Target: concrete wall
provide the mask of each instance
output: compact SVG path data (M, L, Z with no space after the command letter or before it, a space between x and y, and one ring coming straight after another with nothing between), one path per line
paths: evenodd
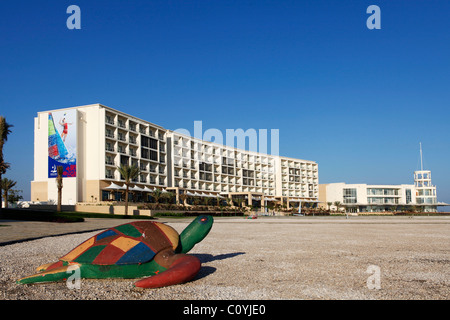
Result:
M48 201L48 190L47 186L48 182L46 181L32 181L31 184L31 201Z
M326 193L327 188L327 184L319 184L319 199L318 197L319 202L318 207L321 208L328 209L327 200L327 191Z
M102 213L103 214L118 214L122 215L125 214L125 206L102 205L95 205L77 204L75 207L75 211L80 212ZM146 210L140 209L136 206L128 205L128 215L142 215L151 216L151 210Z

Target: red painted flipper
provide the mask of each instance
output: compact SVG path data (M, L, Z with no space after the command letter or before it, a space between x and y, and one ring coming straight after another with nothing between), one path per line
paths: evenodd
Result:
M167 270L159 274L137 281L135 284L136 287L147 288L156 288L179 284L189 281L195 277L199 271L201 267L201 262L197 257L189 255L182 254L178 254L179 257L173 262Z

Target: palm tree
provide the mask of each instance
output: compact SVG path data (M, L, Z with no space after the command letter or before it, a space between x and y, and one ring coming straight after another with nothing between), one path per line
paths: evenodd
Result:
M8 179L9 178L5 178L1 179L1 188L3 191L3 195L5 203L5 208L8 208L8 191L13 188L16 184L18 182Z
M327 202L328 208L328 210L332 210L331 209L332 202Z
M173 200L175 196L172 192L163 192L161 195L162 198L166 200L168 204L172 203Z
M339 209L341 205L340 201L335 201L334 204L336 207L336 211L339 212Z
M160 203L159 202L159 200L162 196L162 191L159 189L155 189L152 194L152 196L156 204Z
M210 198L208 197L204 197L203 202L205 206L208 206L210 202Z
M57 166L57 176L56 181L58 192L57 211L57 212L61 212L62 210L61 203L62 205L62 197L63 179L63 170L64 172L63 166Z
M4 143L7 141L8 136L11 132L10 128L14 126L12 125L7 123L4 117L0 115L0 180L2 179L2 175L6 173L6 170L10 167L9 163L8 163L4 161L3 150ZM2 205L1 200L0 203L0 210L1 212ZM2 187L1 189L0 187L0 195L1 193ZM6 204L7 206L7 201Z
M239 208L243 207L242 206L243 201L244 203L244 199L240 198L236 198L236 202L238 203Z
M130 166L126 164L121 164L119 168L118 166L117 168L125 182L126 189L125 194L125 215L128 215L128 201L129 185L130 187L132 181L137 178L140 174L140 170L136 165Z
M188 195L184 192L179 195L179 199L181 200L183 207L186 205L186 200L188 199Z

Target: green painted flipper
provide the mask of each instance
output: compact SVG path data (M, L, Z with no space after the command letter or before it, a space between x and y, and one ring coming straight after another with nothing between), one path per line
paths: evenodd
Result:
M80 269L80 278L95 278L99 279L114 278L134 279L159 274L167 269L161 266L153 260L145 264L121 265L103 265L81 264L76 264L59 267L46 271L42 272L17 280L18 285L19 284L60 281L65 280L73 274L73 270L72 268L68 271L69 267L74 266L78 266Z

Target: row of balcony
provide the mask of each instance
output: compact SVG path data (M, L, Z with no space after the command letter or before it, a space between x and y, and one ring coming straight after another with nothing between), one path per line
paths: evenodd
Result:
M134 165L138 167L142 172L146 172L162 174L166 175L165 164L159 164L159 165L152 162L146 162L151 160L143 160L141 159L139 163L137 160L132 159L131 161L131 165ZM105 161L105 165L110 166L117 167L118 165L114 159L110 156L107 155Z
M318 189L317 188L311 189L309 189L304 186L291 186L287 187L283 187L282 190L285 191L300 191L304 192L311 191L316 191L317 193Z
M143 156L138 155L139 150L140 149L128 147L119 144L117 147L111 145L107 143L105 147L106 152L111 153L118 153L124 155L128 155L132 157L139 158ZM159 157L159 163L163 163L164 164L166 163L164 154L160 154ZM155 159L146 158L144 155L143 158L144 158L150 161L154 161L158 162L155 155Z
M187 162L192 161L203 162L211 164L220 165L224 165L232 167L241 168L259 171L272 172L274 171L273 166L265 164L248 162L246 161L234 160L227 158L222 158L222 160L220 156L216 156L193 154L188 154L174 153L175 161L181 162L179 161Z
M311 198L318 198L318 193L316 192L311 191L307 192L289 192L283 191L282 194L282 196L287 197L294 197Z
M157 128L153 128L147 125L141 124L143 123L138 123L120 116L111 114L107 114L105 118L105 123L110 126L113 126L120 129L128 130L131 132L138 133L152 137L158 137L159 140L165 141L165 131Z
M275 193L274 189L257 187L239 186L218 185L216 184L196 182L189 182L181 180L177 180L174 185L176 186L187 189L203 191L220 192L249 192L262 193L268 196L273 196Z
M268 165L275 165L275 160L268 156L258 155L250 155L243 152L237 151L215 146L213 146L197 142L189 141L183 138L179 138L175 137L173 142L175 149L176 153L181 152L184 154L188 153L192 151L199 152L220 157L226 157L234 160L247 161L255 163L263 164Z
M318 180L317 176L309 176L295 177L289 176L289 178L285 177L282 177L282 182L290 182L301 183L305 183L309 182L311 183L314 181L316 184Z
M117 147L111 145L107 143L105 147L105 148L107 152L118 153L125 155L129 155L134 157L138 157L138 150L137 148L127 147L119 144Z
M317 164L308 163L300 162L292 160L282 160L281 162L281 166L285 168L289 168L289 173L291 174L295 174L295 172L294 170L296 169L309 170L318 171L318 167ZM291 170L291 169L295 169L293 170Z
M274 183L267 183L267 181L256 180L247 178L233 178L225 176L214 176L211 174L201 172L199 173L181 173L175 172L174 175L175 179L184 179L200 181L215 183L223 184L240 185L244 185L261 187L268 188L273 188L275 187Z
M290 169L289 172L286 170L282 170L282 174L284 175L288 175L293 177L297 176L301 176L312 175L312 174L317 175L318 171L319 170L307 169Z
M166 186L166 177L160 176L155 176L143 174L142 173L139 177L132 180L133 183L139 183L155 185ZM120 181L124 181L120 174L117 170L112 170L108 169L105 174L105 178Z
M139 144L136 136L130 135L127 138L127 134L120 133L116 135L110 132L106 132L105 134L106 138L111 140L115 140L119 142L128 143L136 146L136 148ZM166 142L160 142L159 145L159 151L164 153L166 152L165 143ZM110 143L116 143L114 142L110 141L112 142Z
M175 164L175 172L183 173L183 172L187 175L197 172L197 171L214 174L216 176L224 175L236 177L240 178L241 177L250 178L260 180L274 180L274 175L269 173L252 172L252 174L245 175L245 170L241 169L236 169L229 167L222 166L209 168L200 166L198 168L193 164L177 163L179 164Z

